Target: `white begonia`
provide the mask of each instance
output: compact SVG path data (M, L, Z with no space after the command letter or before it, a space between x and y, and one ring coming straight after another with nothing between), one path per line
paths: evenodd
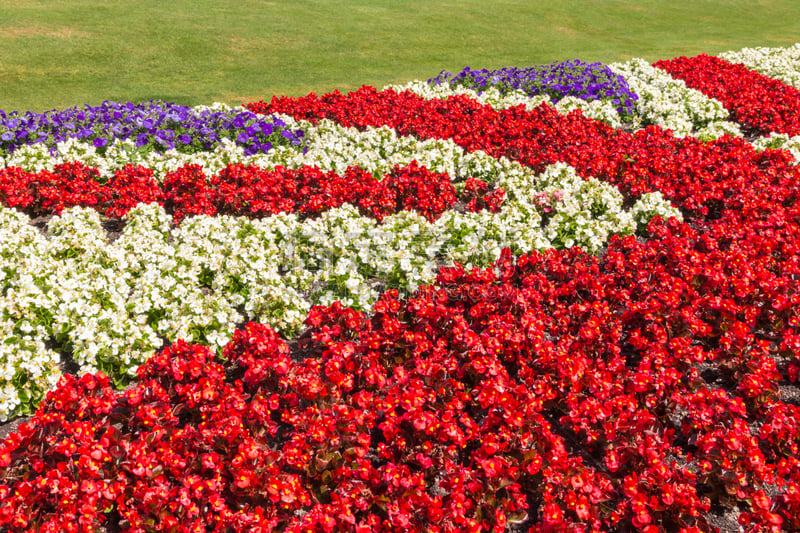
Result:
M580 110L583 115L589 118L603 122L615 128L620 128L622 125L622 118L612 102L605 100L596 100L588 101L572 96L567 96L558 101L555 106L560 113L565 114L575 110Z
M50 312L55 303L46 288L46 283L52 263L46 257L47 239L33 227L28 224L28 217L12 209L0 207L0 270L5 274L0 280L0 421L5 421L20 413L31 413L45 393L52 388L61 376L59 354L45 347L47 332L39 321L49 323L52 319Z
M239 110L243 110L246 108L243 106L232 106L226 103L220 102L215 102L209 105L199 105L192 108L196 113L201 113L205 111L216 112L225 112L230 111L235 109Z
M435 99L445 99L457 95L465 95L483 104L499 109L505 109L519 105L524 105L528 110L532 109L545 102L550 103L550 97L546 95L530 96L519 90L512 90L503 95L497 88L492 87L480 92L473 89L461 86L452 87L448 84L430 85L426 81L415 80L403 85L387 85L383 90L390 89L400 92L408 90L428 100Z
M652 66L640 57L622 63L614 63L608 66L617 74L623 76L632 91L640 97L635 103L638 122L637 126L656 125L672 130L679 137L690 135L708 138L716 138L726 133L741 136L739 126L730 121L728 112L719 101L708 97L696 90L688 87L683 80L672 78L667 72Z
M50 151L45 145L38 143L39 144L26 145L20 146L5 158L4 163L5 168L14 166L33 173L37 173L43 170L53 171L57 164L63 162L63 158L58 154L52 155Z
M644 228L654 217L658 216L664 219L675 218L681 221L683 220L682 214L679 209L675 208L667 201L663 197L660 191L647 193L638 198L638 199L628 212L640 228Z
M115 246L109 246L97 213L90 209L70 208L48 222L50 256L54 259L50 289L59 303L52 324L54 339L58 344L69 347L73 358L84 373L102 369L113 376L119 372L132 373L131 362L141 363L162 343L153 338L152 332L131 320L128 311L128 296L130 292L128 262L123 250ZM126 340L124 344L111 342L110 332Z

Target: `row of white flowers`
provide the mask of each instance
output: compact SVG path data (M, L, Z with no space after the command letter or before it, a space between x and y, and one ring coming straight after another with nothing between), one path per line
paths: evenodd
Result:
M439 266L457 261L469 267L489 265L506 246L517 254L554 247L581 246L595 252L613 233L630 234L655 215L681 217L658 193L643 196L629 211L623 210L621 193L610 185L578 177L570 166L553 165L538 177L526 171L499 176L496 182L510 193L500 213L463 213L451 210L432 223L413 212L401 212L380 222L361 216L351 205L329 210L316 219L301 221L292 213L255 220L239 217L190 217L177 229L161 206L141 204L127 215L122 237L110 243L96 210L75 207L48 221L46 236L31 226L28 217L10 208L0 208L0 333L0 421L34 405L58 379L60 354L69 353L83 372L103 371L121 381L165 342L180 338L221 348L238 324L249 319L267 323L289 336L297 332L311 305L339 302L368 311L382 291L393 286L406 294L435 279Z
M800 162L800 136L791 136L787 134L777 133L772 132L770 135L757 138L751 142L758 150L771 149L782 149L788 151L794 159L795 162Z
M613 127L621 127L622 123L621 117L611 102L598 100L587 101L571 96L566 97L553 104L548 95L529 96L521 90L513 90L503 94L495 86L481 92L463 86L451 87L446 84L431 86L425 81L415 80L403 85L388 85L383 89L393 89L397 91L409 90L427 99L443 99L460 93L497 109L505 109L522 104L526 109L531 110L545 102L554 107L560 112L564 114L579 108L585 116L607 123Z

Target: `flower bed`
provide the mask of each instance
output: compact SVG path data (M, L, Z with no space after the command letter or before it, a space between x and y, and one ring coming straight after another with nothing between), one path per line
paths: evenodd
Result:
M148 152L131 162L130 140L114 140L101 148L76 141L16 148L0 178L0 327L10 333L0 347L3 413L10 418L41 403L35 417L0 445L0 526L13 531L84 531L107 525L127 531L646 531L713 531L715 511L738 508L738 521L748 532L800 529L800 413L795 405L800 371L800 207L796 160L786 151L756 146L710 126L727 118L718 106L694 113L681 137L652 124L631 133L589 118L580 110L563 114L542 99L529 106L505 105L520 94L495 95L364 88L356 92L252 103L253 120L302 131L304 142L252 153L227 141L207 153ZM679 100L690 92L637 64L642 92ZM79 376L60 375L62 356L80 367ZM635 121L659 124L654 104ZM29 217L42 217L43 234ZM120 226L113 242L106 230Z

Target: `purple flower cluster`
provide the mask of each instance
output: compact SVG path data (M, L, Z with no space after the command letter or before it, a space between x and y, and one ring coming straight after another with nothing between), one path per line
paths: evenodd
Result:
M437 85L448 82L453 87L464 86L481 92L491 87L495 87L503 94L516 90L521 90L530 96L547 95L555 102L567 96L572 96L587 100L610 100L621 114L628 116L634 113L634 102L639 98L630 88L623 77L614 73L610 68L600 63L587 63L577 60L573 60L523 68L507 67L495 70L472 70L468 67L455 75L443 70L437 77L428 80L429 85Z
M89 105L45 112L41 114L33 112L0 112L0 154L7 154L24 145L44 143L52 147L70 138L74 138L93 143L101 153L116 139L132 139L138 148L161 152L172 149L185 153L211 150L226 138L243 147L248 155L270 150L273 146L280 145L305 149L304 131L298 129L292 130L280 119L269 116L257 115L244 109L224 111L198 110L172 103L155 100L138 104L107 101L96 107Z

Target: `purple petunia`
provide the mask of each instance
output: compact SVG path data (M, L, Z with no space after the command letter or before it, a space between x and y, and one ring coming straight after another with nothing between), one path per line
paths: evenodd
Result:
M160 151L174 149L186 153L213 149L224 139L229 139L254 153L280 145L305 149L304 143L295 141L305 138L301 130L290 131L284 122L270 116L260 116L241 108L228 111L196 110L186 106L158 101L152 101L139 104L106 101L98 107L88 106L49 111L45 113L0 111L0 155L13 152L18 146L42 142L54 148L56 144L70 138L76 138L91 142L101 151L118 139L132 139L137 147Z
M487 69L475 70L466 67L459 73L455 75L443 70L437 77L427 80L432 86L446 83L452 86L464 86L482 92L491 87L495 87L503 94L516 90L522 91L530 96L547 95L555 102L567 96L572 96L586 100L611 100L616 106L618 111L625 115L633 115L635 107L634 102L639 98L629 87L623 77L616 74L609 68L601 63L587 63L577 60L560 62L523 68L507 67L491 71Z

